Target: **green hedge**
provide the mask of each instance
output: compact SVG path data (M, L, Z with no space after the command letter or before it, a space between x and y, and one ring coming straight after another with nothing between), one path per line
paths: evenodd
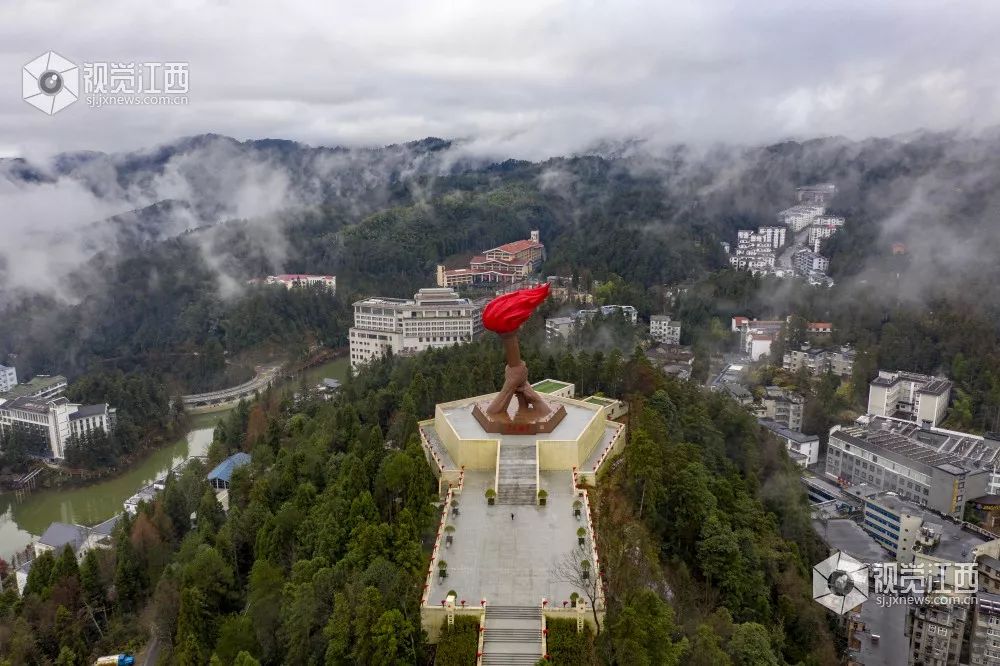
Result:
M475 663L478 644L478 618L466 616L456 616L454 626L449 629L446 619L443 623L441 638L437 645L435 661L436 666L468 666Z
M593 663L594 651L594 638L590 625L585 623L583 633L577 633L576 619L547 619L547 650L550 657L550 663L557 665L576 665Z

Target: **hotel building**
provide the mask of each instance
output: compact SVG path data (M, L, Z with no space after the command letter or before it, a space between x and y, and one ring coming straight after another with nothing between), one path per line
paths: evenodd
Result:
M460 296L451 288L426 288L418 291L413 299L371 298L354 303L354 325L349 332L351 366L356 370L361 366L390 352L394 354L416 353L431 348L439 348L470 341L482 331L481 305Z

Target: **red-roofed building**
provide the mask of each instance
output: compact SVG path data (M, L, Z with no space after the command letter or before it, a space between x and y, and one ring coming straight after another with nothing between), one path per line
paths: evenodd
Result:
M469 268L447 269L442 265L437 266L437 285L441 287L452 287L464 285L490 283L509 284L518 282L537 269L546 256L544 246L539 239L539 231L531 231L530 238L509 243L484 251L482 255L474 256L470 261Z

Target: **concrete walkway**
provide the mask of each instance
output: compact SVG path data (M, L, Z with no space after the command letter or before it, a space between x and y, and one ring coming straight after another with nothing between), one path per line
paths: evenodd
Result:
M554 580L553 568L571 553L571 557L585 557L577 545L576 529L586 526L585 518L574 517L572 505L575 498L570 472L541 472L541 486L548 491L548 506L488 506L484 496L485 489L493 485L494 475L490 472L466 472L464 490L460 498L460 514L449 521L456 529L452 547L442 546L441 558L447 561L448 578L434 576L428 599L432 604L444 599L449 590L455 590L458 598L474 606L484 599L491 605L536 606L545 598L554 606L561 606L576 589L572 584Z

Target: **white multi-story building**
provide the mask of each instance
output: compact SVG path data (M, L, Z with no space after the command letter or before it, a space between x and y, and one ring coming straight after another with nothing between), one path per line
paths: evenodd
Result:
M815 247L818 242L833 235L844 225L845 221L843 217L821 215L815 218L809 227L808 234L808 246Z
M809 204L800 204L778 212L777 217L779 222L785 225L795 233L799 232L812 224L816 218L825 212L825 207L821 205Z
M28 448L39 454L48 454L51 458L60 459L65 458L65 448L71 437L84 437L98 430L110 433L114 427L116 410L106 404L86 405L73 404L63 397L46 400L27 397L20 397L0 404L0 431L14 431L25 438Z
M619 313L633 325L637 324L638 318L638 311L634 306L628 305L609 304L601 306L596 309L585 309L577 311L574 315L577 319L584 320L594 318L598 313L605 317L617 313Z
M779 423L790 430L797 432L801 432L805 400L802 395L776 386L767 386L761 404L758 416Z
M888 371L880 370L878 376L870 382L868 413L877 416L900 418L922 424L938 425L944 418L950 399L950 394L953 383L948 379L904 371Z
M9 367L4 365L0 365L0 394L9 391L18 384L16 370L14 367Z
M413 299L371 298L354 303L354 325L349 332L351 365L355 369L390 352L394 354L416 353L431 348L439 348L470 341L482 331L481 305L460 296L452 288L428 288L419 290Z
M758 234L762 239L764 243L775 249L782 247L785 243L787 230L786 226L763 226L758 228Z
M1000 475L996 471L1000 462L1000 441L987 437L919 425L904 420L874 416L861 416L850 426L835 426L830 430L826 458L826 473L846 485L866 484L879 490L891 491L912 502L949 516L962 517L967 501L989 494L995 494L1000 486Z
M650 318L650 336L663 344L680 344L681 326L679 322L672 322L670 315L652 315Z
M829 267L829 260L825 257L814 252L808 249L801 249L793 254L792 259L792 264L796 271L802 274L809 274L813 272L825 273Z
M788 372L794 373L805 367L811 375L820 375L829 372L841 377L848 378L852 376L856 352L849 346L843 346L838 349L813 348L809 343L804 343L800 349L786 351L783 357L783 369Z
M277 275L267 276L264 281L268 284L280 284L289 289L300 287L309 287L317 285L321 286L333 293L336 293L336 276L328 275L292 274Z

